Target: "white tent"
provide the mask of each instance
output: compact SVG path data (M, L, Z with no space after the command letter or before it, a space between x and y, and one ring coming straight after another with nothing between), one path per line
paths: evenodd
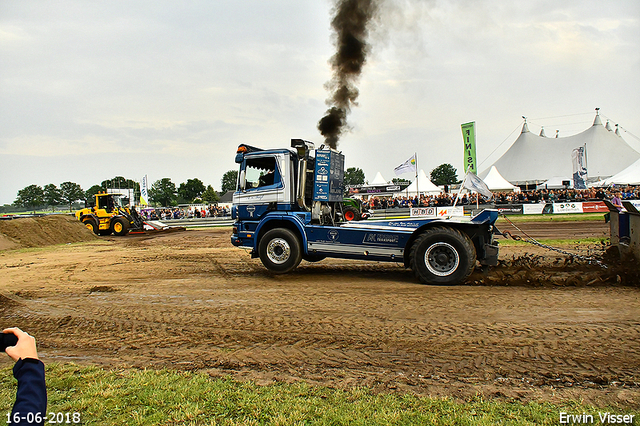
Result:
M378 172L375 177L373 181L369 184L372 185L383 185L387 184L387 182L381 174L382 173Z
M418 178L411 183L406 189L400 192L394 194L394 196L413 196L418 195L418 190L420 194L432 194L441 193L442 191L439 187L432 183L423 170L421 169L418 175Z
M640 160L638 160L623 170L611 177L603 180L593 185L596 186L609 186L613 184L620 185L628 184L631 185L640 185Z
M613 131L610 125L603 126L599 115L596 115L592 126L583 132L572 136L551 138L531 133L526 122L523 125L521 133L511 147L493 164L498 168L505 179L514 184L540 183L546 181L555 176L568 176L570 181L573 174L572 151L577 148L586 146L587 170L589 179L602 179L616 174L640 158L640 154L623 140L617 130Z
M513 185L505 179L504 179L495 166L492 166L491 168L484 178L482 179L489 189L493 191L514 191L518 192L520 191L519 187Z

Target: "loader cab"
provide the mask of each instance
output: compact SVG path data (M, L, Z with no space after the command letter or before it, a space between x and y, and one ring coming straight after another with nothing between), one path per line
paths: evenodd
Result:
M97 209L102 209L108 212L109 212L113 211L115 204L113 198L110 194L100 194L100 196L97 196L96 205Z
M114 211L116 207L121 208L126 204L123 204L123 199L122 194L99 193L95 195L95 202L89 207L94 207L100 210L105 210L108 214Z

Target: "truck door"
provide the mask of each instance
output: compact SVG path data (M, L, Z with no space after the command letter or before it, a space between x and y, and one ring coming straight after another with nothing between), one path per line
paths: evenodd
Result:
M257 220L269 209L275 209L278 204L285 201L284 191L286 186L283 177L282 167L279 163L277 155L264 155L247 156L241 164L237 190L234 196L234 203L237 207L238 220Z

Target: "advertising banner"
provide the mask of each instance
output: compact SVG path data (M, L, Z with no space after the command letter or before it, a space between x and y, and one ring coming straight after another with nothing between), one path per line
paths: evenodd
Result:
M582 204L583 212L586 213L604 212L608 212L609 211L607 207L605 206L604 202L583 202Z
M464 216L464 208L461 206L457 206L455 207L438 207L437 210L437 216L441 217L456 216Z
M544 203L538 203L536 204L527 204L523 205L523 214L543 214L545 211L545 207L548 205Z
M579 213L583 213L582 202L570 202L568 203L553 203L553 214Z
M497 205L496 208L500 213L505 214L523 214L523 205L521 204L513 204L509 205Z
M348 192L350 195L355 194L375 194L386 195L394 193L400 192L409 185L408 184L403 186L399 185L366 185L352 186L348 188Z
M148 185L148 178L146 174L142 179L142 181L140 187L140 204L143 205L147 206L149 204Z
M460 216L464 216L464 208L461 206L451 207L424 207L412 208L410 213L411 217L439 217Z
M411 208L410 216L413 217L436 217L437 215L437 208L435 207L421 207L417 208Z
M475 122L469 122L461 125L463 137L464 145L464 161L463 163L465 168L464 172L470 171L475 174L477 174L476 161L476 143L475 126Z

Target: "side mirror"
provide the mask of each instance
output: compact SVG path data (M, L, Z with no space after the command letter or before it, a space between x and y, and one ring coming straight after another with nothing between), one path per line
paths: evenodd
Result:
M246 187L245 176L245 170L241 170L239 174L239 186L241 191L245 191Z

